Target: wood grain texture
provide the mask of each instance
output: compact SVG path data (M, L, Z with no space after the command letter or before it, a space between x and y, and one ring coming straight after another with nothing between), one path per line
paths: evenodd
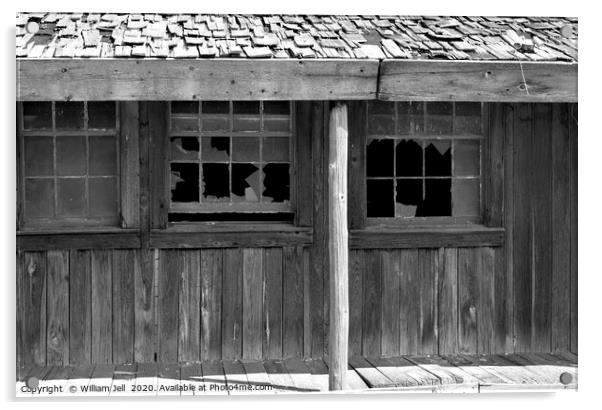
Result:
M91 297L92 293L91 286L91 251L70 251L69 265L69 363L73 365L83 365L91 363L92 309Z
M112 255L112 251L102 250L91 251L91 347L91 362L95 364L105 364L112 363Z
M480 264L481 254L479 250L474 248L458 248L458 255L458 349L460 353L477 353L477 331L478 333L477 320L478 276L480 273Z
M362 356L381 356L381 327L382 305L382 266L380 252L375 250L364 252L365 258L365 267L363 279L363 303Z
M362 345L363 303L363 281L364 271L365 251L361 250L351 250L349 256L349 357L362 355Z
M243 313L242 340L242 358L246 360L260 360L262 357L262 334L263 288L263 251L259 248L248 248L243 249L242 308Z
M483 224L490 227L502 227L504 214L504 186L505 145L506 141L505 136L507 124L504 109L504 104L500 103L496 103L487 105L485 110L487 114L486 119L487 138L484 139L482 173L484 177L483 186Z
M483 247L476 250L480 253L480 258L477 259L477 269L477 280L478 284L477 293L477 350L479 354L491 354L495 349L494 343L495 305L496 301L495 288L495 248Z
M283 358L299 358L303 357L303 332L304 328L303 323L304 294L303 273L303 248L299 247L283 247L283 333L282 338Z
M570 109L569 123L570 141L570 187L571 209L571 229L570 238L571 244L570 285L571 299L570 306L571 312L570 316L571 326L571 333L570 346L571 352L578 353L578 127L577 114L578 108L577 104L571 104Z
M272 231L252 232L242 230L237 232L176 232L152 230L150 237L150 246L153 248L163 248L167 249L180 248L220 248L243 247L276 247L285 246L308 245L312 243L312 234L311 230L301 228L297 230L277 232Z
M242 287L243 265L242 249L239 248L223 249L224 260L223 265L222 300L222 358L234 360L242 358Z
M155 325L156 321L155 312L155 297L154 288L155 284L154 271L154 251L145 249L140 251L140 264L135 264L134 279L134 319L135 323L134 336L134 352L135 360L142 363L154 361L154 356L156 348L157 334Z
M262 348L263 358L276 359L282 358L282 343L283 281L283 260L281 248L265 248L264 251L262 299L263 297L263 339Z
M128 101L119 103L121 128L120 131L120 172L121 226L124 228L133 228L139 226L140 222L140 206L139 199L140 175L139 160L140 156L139 149L139 104L135 101Z
M212 360L221 358L221 313L222 291L222 274L223 262L221 249L203 249L201 252L201 318L201 360Z
M19 81L17 98L24 101L39 100L222 100L313 100L340 99L368 99L375 98L378 66L377 60L351 61L332 59L319 61L289 60L208 59L186 60L150 60L116 59L93 60L81 59L51 60L31 60L21 59L16 62Z
M17 312L18 334L20 335L19 358L21 364L26 365L33 364L42 366L46 364L46 335L47 317L46 313L47 305L47 272L46 255L42 252L17 252L17 259L18 290L17 298L18 308Z
M168 145L167 131L168 117L168 107L167 102L154 102L147 102L148 116L148 130L150 185L150 191L149 198L151 227L163 229L167 227L167 214L168 208L166 184L168 180L168 167L167 163ZM151 247L157 247L152 244Z
M365 153L366 107L366 103L362 101L349 101L348 106L349 136L348 147L348 193L350 200L348 206L349 229L356 230L364 228L365 222L367 215L366 207L365 182Z
M52 234L39 233L35 234L22 232L17 234L17 247L21 250L52 250L75 249L83 250L86 249L94 250L99 249L140 248L140 237L139 232L122 232L100 233L65 233L67 232Z
M294 122L295 126L294 135L295 157L294 156L295 166L293 169L293 181L295 181L295 197L296 202L295 223L296 226L311 226L313 217L312 209L313 195L312 139L313 141L312 130L312 105L310 101L299 101L294 104L295 109Z
M179 297L180 283L182 277L184 251L178 250L165 250L160 252L160 257L158 277L158 307L157 311L158 315L157 321L158 329L158 360L162 362L178 362Z
M418 354L419 344L420 300L419 296L421 279L419 265L419 251L412 249L404 249L400 251L400 288L401 292L400 297L400 354L405 355Z
M201 323L200 317L201 307L201 292L200 275L201 271L200 252L197 250L182 251L178 301L179 305L178 318L178 361L200 361L200 339L201 331L200 327Z
M420 292L420 315L419 328L420 342L418 352L420 354L437 354L437 330L438 326L437 319L437 292L439 271L442 264L442 249L418 249L419 262ZM388 286L387 283L382 286Z
M114 250L113 254L112 279L112 331L113 341L112 350L114 363L131 363L134 359L134 281L135 264L140 262L137 259L136 251L130 250Z
M432 61L386 60L380 64L378 99L405 101L436 101L441 100L472 101L577 102L577 63L501 62L479 61ZM525 88L523 77L527 83Z
M47 331L46 335L47 343L46 364L60 366L69 364L69 251L49 251L46 256L47 262L48 287L47 292Z
M438 279L438 354L456 353L458 345L458 248L448 248L444 250L441 274Z
M399 251L383 251L381 256L382 258L382 278L383 282L382 307L382 314L381 323L382 329L381 352L382 356L398 356L400 353L400 290L400 268Z

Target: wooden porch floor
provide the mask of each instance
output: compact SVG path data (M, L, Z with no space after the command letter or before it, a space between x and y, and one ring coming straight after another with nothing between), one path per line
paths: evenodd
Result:
M179 396L299 393L328 391L328 370L324 361L315 359L303 360L270 360L262 362L236 361L220 361L196 363L137 363L124 365L66 366L31 367L18 369L17 396L47 395L70 396L76 392L80 395L93 396ZM577 390L577 355L570 353L549 354L533 353L505 355L408 356L391 358L371 358L355 357L351 359L347 377L349 392L385 391L430 392L470 392L538 390L547 391L566 389ZM40 393L35 394L26 391L37 382Z

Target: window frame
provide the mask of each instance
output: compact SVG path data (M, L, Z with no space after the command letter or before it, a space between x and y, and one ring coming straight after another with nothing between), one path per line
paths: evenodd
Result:
M23 122L23 104L29 101L16 101L17 121L16 127L17 179L16 183L17 193L17 232L25 234L66 232L70 234L83 233L102 233L127 231L139 228L139 209L138 194L139 190L138 171L139 167L138 160L138 103L106 100L115 103L116 115L116 125L114 129L89 129L85 126L80 130L57 130L55 122L55 104L63 100L45 100L39 102L50 102L52 106L52 119L53 123L51 129L25 130ZM89 137L99 135L114 135L116 139L116 157L117 213L116 217L104 218L75 217L48 219L38 219L26 220L25 215L25 172L24 139L27 135L53 136L53 147L57 136L86 136L86 152L89 156ZM88 117L87 101L83 101L84 105L84 124L87 125ZM89 192L86 188L87 201L89 201ZM52 179L58 179L55 174Z
M366 102L362 108L362 118L357 120L361 127L360 135L362 154L362 176L361 180L362 202L362 207L364 214L362 219L364 228L392 227L403 228L434 228L441 227L448 228L468 226L482 226L484 222L485 192L484 184L486 176L484 155L486 148L487 140L489 139L487 121L487 104L481 102L481 134L455 134L455 127L455 101L441 101L452 103L452 112L451 116L452 128L450 134L430 134L425 132L418 134L398 134L396 129L394 134L369 134L369 102ZM367 154L368 142L375 139L391 139L395 141L406 140L443 140L447 141L458 140L480 140L479 159L479 216L446 216L412 217L405 218L399 217L368 217L367 210L367 179L387 179L395 181L404 178L395 176L389 177L368 177L367 172ZM398 112L397 103L406 101L387 101L394 104L393 113L395 126L397 126ZM439 101L411 101L426 104ZM462 179L450 175L449 180ZM425 123L428 110L424 110ZM452 155L452 171L454 164L454 159ZM429 178L422 175L421 180Z

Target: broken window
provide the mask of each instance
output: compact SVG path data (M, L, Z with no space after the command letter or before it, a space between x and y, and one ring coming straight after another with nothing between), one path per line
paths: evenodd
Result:
M78 224L85 221L106 224L117 224L119 219L118 164L119 143L116 102L108 101L92 102L22 102L22 114L19 126L22 178L23 221L27 224Z
M290 214L291 132L292 128L291 103L278 101L237 101L233 102L215 101L171 102L170 157L171 186L169 220L173 222L215 220L241 220L240 214L251 220L271 220L278 215Z
M370 102L367 108L367 128L368 132L366 152L367 202L367 217L372 218L393 218L413 220L419 218L446 217L461 220L478 220L480 213L480 156L482 138L481 103L423 102Z

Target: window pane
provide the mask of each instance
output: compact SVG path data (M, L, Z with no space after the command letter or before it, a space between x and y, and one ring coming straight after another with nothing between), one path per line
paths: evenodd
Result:
M367 176L377 177L384 176L393 176L394 148L394 141L391 139L382 139L380 140L371 140L368 145L367 150Z
M88 102L88 128L95 129L111 129L116 127L116 106L115 102L109 101Z
M251 137L234 137L232 140L232 160L238 162L255 162L259 161L259 138Z
M55 102L56 118L56 129L83 129L84 125L84 102L75 102L71 101L69 102Z
M199 202L199 166L195 163L173 163L170 165L171 175L171 202Z
M425 181L425 199L422 205L418 207L416 216L426 217L433 216L451 216L451 179L427 179Z
M199 160L199 142L198 138L194 137L177 137L171 139L171 160Z
M422 203L423 199L423 183L422 179L397 179L396 192L395 217L414 217L417 211L418 205Z
M457 176L479 176L480 172L480 141L476 140L456 140L454 147L454 174Z
M367 217L393 217L395 216L393 180L369 180L367 182Z
M56 136L56 161L57 175L64 176L78 176L85 175L86 171L86 142L84 136Z
M90 175L117 175L117 163L116 140L115 136L89 136L90 171Z
M204 115L201 117L202 123L202 129L204 132L211 131L230 131L230 119L228 115Z
M203 178L203 201L212 202L229 202L230 191L229 186L229 164L202 164Z
M284 164L272 163L264 165L263 170L264 177L263 182L264 189L262 193L263 198L263 202L274 202L279 203L287 201L290 199L290 189L289 164Z
M199 114L199 105L198 101L171 101L171 110L172 114Z
M290 112L290 103L287 101L264 101L264 114L285 115L289 116Z
M449 135L452 131L452 102L429 102L427 105L427 134L444 135Z
M66 217L80 217L85 215L86 204L85 187L85 178L71 178L67 179L58 179L57 184L57 214Z
M391 135L395 133L394 112L395 103L378 101L371 101L368 106L368 133L374 135Z
M117 178L90 178L89 181L90 205L90 212L91 216L112 216L117 214L118 207L117 200Z
M260 183L260 174L258 166L253 164L232 164L232 198L233 202L258 202L260 193L259 185Z
M25 179L25 214L26 218L48 218L53 217L54 189L54 181L51 179Z
M479 187L479 179L454 179L453 184L453 216L476 216L480 214Z
M268 116L264 116L264 130L271 132L290 132L290 117L287 116L283 117Z
M48 176L53 175L53 138L44 136L24 136L24 150L25 172L25 176Z
M240 115L234 115L233 120L233 131L260 131L260 116Z
M51 102L23 102L23 125L24 129L52 129L52 106Z
M402 135L411 134L419 134L424 132L424 103L420 102L398 102L398 134Z
M198 131L198 115L182 114L172 114L171 119L171 129L174 131Z
M230 158L230 137L202 137L201 157L203 162L228 162Z
M450 140L433 140L431 141L425 141L425 176L451 176L451 144Z
M250 114L259 115L260 105L259 101L234 101L233 104L233 112L236 116L236 114Z
M289 161L289 138L283 137L269 137L263 139L263 161L267 162L280 161L286 162Z
M422 148L420 143L414 140L402 140L397 143L396 150L396 176L422 176L423 172L422 167L422 159L423 161Z
M228 101L202 101L202 114L229 114L230 110L230 105Z
M482 134L481 125L481 103L463 102L456 103L455 124L455 134L473 134L480 135Z

